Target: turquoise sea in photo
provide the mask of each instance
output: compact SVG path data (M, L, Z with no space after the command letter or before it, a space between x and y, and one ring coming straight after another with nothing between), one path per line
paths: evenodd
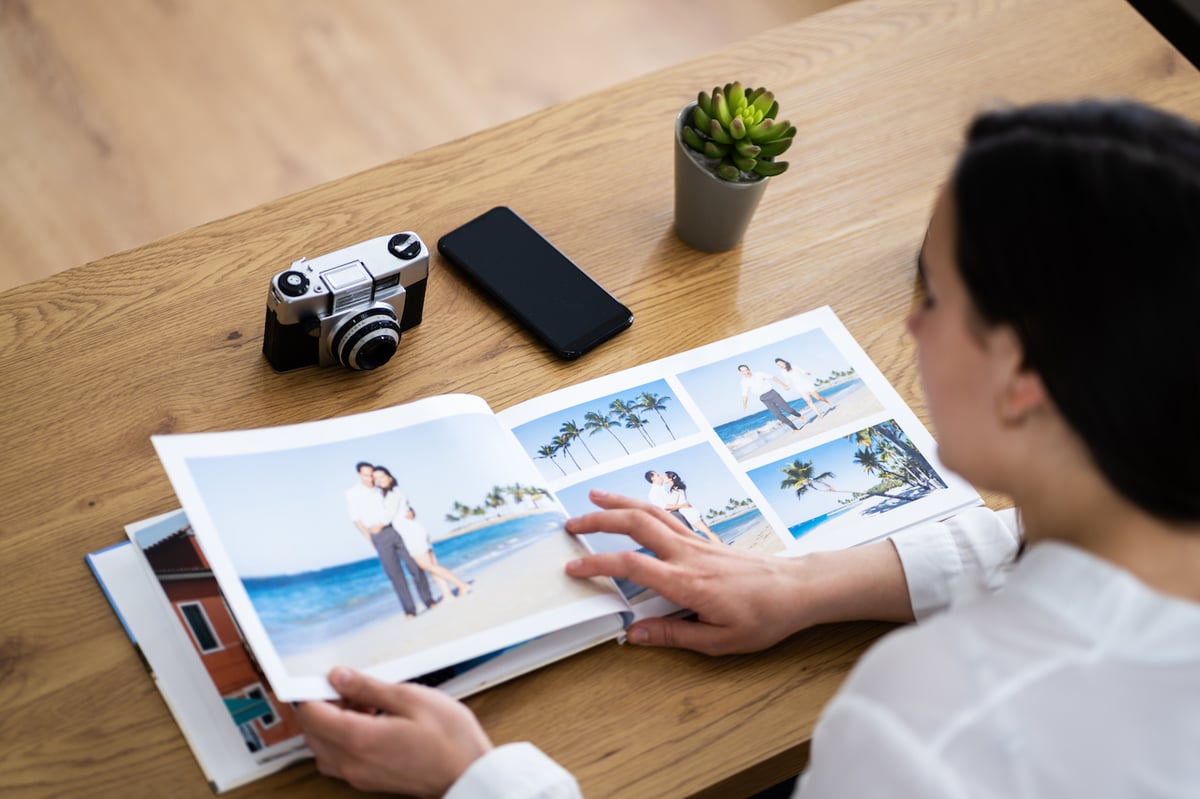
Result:
M835 518L857 510L859 502L854 504L831 511L790 527L789 531L794 538L798 539L805 534L825 523Z
M770 410L763 409L761 412L716 426L714 429L721 441L727 444L736 440L746 434L767 426L776 421ZM820 393L836 405L838 396L849 390L860 387L864 382L860 379L854 379L832 388L819 388ZM816 415L810 410L803 399L786 397L789 405L810 419L815 419ZM763 407L757 398L751 398L749 407ZM825 405L819 405L824 412Z
M377 558L373 558L301 574L244 579L243 584L272 642L281 656L298 653L379 620L402 613L402 609L392 587ZM439 562L468 582L489 565L563 529L565 518L558 510L530 515L513 517L459 536L434 543L434 551ZM412 594L420 607L419 596L410 579Z

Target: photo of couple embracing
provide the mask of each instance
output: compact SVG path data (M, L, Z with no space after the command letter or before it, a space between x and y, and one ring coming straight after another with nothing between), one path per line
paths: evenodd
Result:
M470 586L448 569L438 563L428 531L417 519L406 493L398 487L396 479L386 467L361 461L355 466L359 481L346 491L347 508L352 522L374 547L407 617L414 618L417 612L405 571L409 574L426 609L431 609L447 597L461 597L470 591ZM434 599L429 582L431 576L440 589L440 597Z

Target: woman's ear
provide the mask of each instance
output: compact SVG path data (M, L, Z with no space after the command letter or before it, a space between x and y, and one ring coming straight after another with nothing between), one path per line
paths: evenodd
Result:
M1016 333L1011 328L1003 327L993 332L992 348L998 367L1003 372L1002 389L997 399L999 419L1006 425L1017 425L1046 403L1048 395L1040 375L1025 364L1025 354Z
M1000 400L1000 419L1007 425L1019 424L1045 404L1047 395L1044 385L1038 373L1028 368L1022 368L1012 376Z

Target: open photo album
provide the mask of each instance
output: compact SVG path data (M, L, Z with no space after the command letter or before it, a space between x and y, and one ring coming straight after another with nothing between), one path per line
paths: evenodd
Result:
M478 396L442 395L382 410L291 426L231 432L158 436L152 439L183 509L127 527L129 542L89 555L88 561L135 643L215 790L223 791L308 755L288 703L336 697L324 676L336 665L350 665L388 681L419 680L461 697L621 635L633 619L687 611L629 581L569 578L564 564L587 553L638 548L627 536L603 533L574 537L563 529L566 518L593 510L586 494L594 488L644 499L670 512L681 530L708 543L785 557L861 544L980 503L977 493L939 464L932 438L828 307L823 308L712 344L544 395L496 413Z

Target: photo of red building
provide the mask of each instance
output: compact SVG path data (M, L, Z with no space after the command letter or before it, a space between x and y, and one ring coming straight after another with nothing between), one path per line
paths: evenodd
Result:
M301 730L292 707L276 698L248 648L189 524L146 547L143 551L177 616L252 753L265 752L275 746L301 736Z

